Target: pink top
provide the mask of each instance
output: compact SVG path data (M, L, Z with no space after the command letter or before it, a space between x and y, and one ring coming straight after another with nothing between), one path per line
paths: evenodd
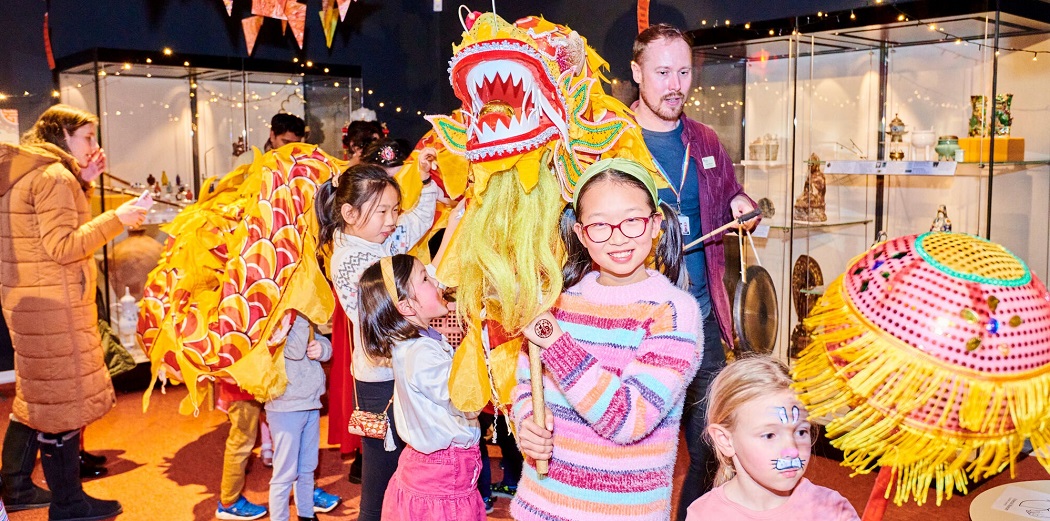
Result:
M798 484L787 501L778 507L764 511L755 511L730 501L725 494L723 485L712 490L693 502L688 508L686 521L695 521L715 519L726 520L743 520L810 521L814 520L829 521L847 521L860 519L852 505L842 496L834 490L815 485L804 477Z

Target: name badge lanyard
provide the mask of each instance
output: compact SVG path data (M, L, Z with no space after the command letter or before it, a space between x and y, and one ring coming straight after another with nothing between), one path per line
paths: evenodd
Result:
M654 161L655 165L660 172L669 182L669 187L675 196L675 208L677 213L681 214L681 195L687 175L690 155L689 156L690 144L687 144L682 164L682 172L678 189L676 190L673 185L673 181L661 165L659 161Z
M690 144L687 144L682 164L682 171L678 190L673 187L673 181L657 160L654 163L660 172L669 182L669 188L675 195L675 209L678 215L683 236L687 236L691 235L691 229L688 216L682 215L681 204L681 193L684 189L684 185L686 181L688 170L690 155Z

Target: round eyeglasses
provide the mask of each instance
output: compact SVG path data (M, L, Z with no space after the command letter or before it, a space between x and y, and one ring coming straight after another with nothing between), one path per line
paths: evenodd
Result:
M581 226L586 237L591 241L595 243L602 243L608 241L612 236L614 230L618 230L627 238L637 238L644 234L650 221L657 215L655 213L645 217L634 217L628 218L615 225L601 222Z

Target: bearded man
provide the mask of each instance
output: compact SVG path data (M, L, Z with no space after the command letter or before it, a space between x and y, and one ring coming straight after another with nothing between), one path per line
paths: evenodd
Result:
M673 206L679 215L685 243L689 243L728 222L754 210L755 202L747 196L736 178L731 159L711 128L684 115L683 111L692 82L693 69L691 42L681 30L666 24L658 24L643 30L635 40L631 66L634 80L639 84L640 100L632 106L647 146L671 187L660 190L660 198ZM703 355L701 368L688 388L682 422L690 458L690 466L681 494L677 519L684 519L688 505L711 488L718 465L711 447L704 440L707 388L726 362L722 341L732 346L733 338L729 296L722 281L725 270L723 236L719 235L683 252L690 281L689 291L698 301L703 318ZM757 218L742 225L749 228L757 224Z

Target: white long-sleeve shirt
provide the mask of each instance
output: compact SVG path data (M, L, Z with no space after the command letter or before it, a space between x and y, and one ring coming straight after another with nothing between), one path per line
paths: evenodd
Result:
M450 402L449 381L454 349L445 341L423 336L399 342L392 349L392 358L394 378L394 399L392 407L398 435L415 450L427 454L451 447L468 448L478 445L480 437L480 425L476 419L469 419Z
M373 382L391 381L394 377L388 360L372 360L365 352L361 335L361 321L359 315L359 281L361 273L380 258L406 252L418 242L433 225L436 202L442 191L433 182L424 186L418 203L412 211L402 215L394 232L382 243L376 243L339 231L335 232L333 253L330 262L333 284L345 313L351 322L352 360L353 375L358 381Z

